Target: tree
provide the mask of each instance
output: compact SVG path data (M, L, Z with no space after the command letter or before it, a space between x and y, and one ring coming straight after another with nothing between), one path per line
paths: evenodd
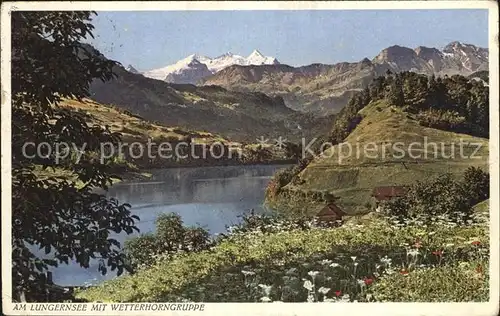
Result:
M466 193L469 199L469 204L471 207L489 198L490 181L489 177L489 173L485 172L480 168L476 167L469 167L464 173L463 179L462 181L465 193Z
M201 227L186 227L178 214L172 213L158 215L156 222L157 230L155 234L145 234L129 240L125 242L125 251L132 266L135 269L153 264L159 255L173 255L180 252L194 252L208 249L212 244L209 232Z
M138 231L134 221L140 218L131 214L129 204L120 204L116 200L94 192L97 188L107 189L113 175L111 165L98 162L100 144L104 142L117 143L120 139L120 135L98 126L88 126L82 113L61 108L57 105L65 98L74 98L80 100L88 96L90 83L97 79L104 81L113 78L113 69L118 63L106 59L90 47L79 42L87 36L92 36L91 18L94 12L12 12L12 259L13 263L12 274L13 294L17 297L24 292L27 300L38 300L37 294L46 290L44 274L48 267L75 260L84 268L88 268L92 259L99 259L99 269L104 275L109 267L120 274L128 267L119 242L111 237L111 233ZM73 159L58 160L56 151L31 158L22 151L28 141L38 145L46 142L51 149L55 149L57 143L69 144L71 153L68 157L82 156L78 163ZM36 169L48 170L50 175L43 179L37 175ZM47 258L43 258L34 251L37 247L44 250ZM79 154L75 148L82 149Z

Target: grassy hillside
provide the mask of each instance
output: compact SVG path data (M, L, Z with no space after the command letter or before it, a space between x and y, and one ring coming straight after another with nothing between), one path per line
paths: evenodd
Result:
M132 113L117 106L102 104L89 99L81 101L66 99L59 105L88 115L88 123L103 126L108 126L112 132L121 132L123 142L127 144L138 142L146 144L149 138L152 143L158 144L166 141L172 144L181 141L191 142L195 145L202 145L209 146L217 142L235 150L241 151L241 159L235 152L234 159L230 161L217 159L182 159L174 161L161 160L153 161L143 159L131 160L129 161L141 168L178 166L185 165L196 166L209 165L250 163L269 163L279 161L290 161L294 159L286 146L281 149L270 144L262 146L254 143L242 143L229 140L219 135L201 131L188 130L177 126L167 126L147 120L138 115Z
M106 105L86 98L83 102L72 100L64 100L59 106L73 109L88 114L90 123L109 127L112 132L121 132L123 140L134 141L147 141L148 138L157 139L172 139L183 140L186 136L190 136L194 142L207 143L218 141L229 142L220 136L205 132L192 131L173 126L167 127L161 124L156 124L141 117L114 106Z
M297 208L303 210L305 206L295 199L289 198L297 192L328 191L340 199L336 203L352 214L367 211L370 203L372 203L371 193L374 187L389 185L406 185L442 173L451 173L460 176L468 166L488 167L488 139L480 138L421 126L413 115L406 112L401 108L390 106L385 99L371 103L358 113L364 118L344 141L351 145L352 151L351 155L346 144L339 144L328 149L310 163L299 175L298 180L286 185L283 191L290 193L279 196L273 204L281 208ZM433 145L428 145L427 149L422 149L426 139L428 143L437 143L438 155L434 154ZM476 144L480 144L482 148L474 155L481 158L469 159L476 149ZM442 156L449 155L454 146L455 157L448 159ZM460 140L466 144L462 145L464 158L460 153ZM368 144L369 148L377 148L365 152L364 148ZM418 147L408 147L413 143L421 144ZM306 207L315 211L315 204ZM401 141L396 150L393 145ZM404 155L399 149L404 150Z

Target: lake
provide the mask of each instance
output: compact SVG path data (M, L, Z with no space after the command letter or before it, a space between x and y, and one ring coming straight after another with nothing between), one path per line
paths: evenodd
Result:
M150 171L152 175L148 180L133 182L125 182L116 184L109 189L108 196L117 198L121 202L131 204L133 213L141 217L137 225L141 233L153 232L155 228L155 220L159 214L174 212L181 216L187 226L198 225L208 230L212 235L226 231L226 226L240 223L240 216L251 212L260 213L266 212L263 206L265 189L273 174L279 169L286 167L286 165L261 165L259 166L239 166L161 169ZM98 271L98 262L94 261L88 269L84 269L74 262L68 265L62 264L57 268L52 269L54 283L63 286L76 286L88 283L94 284L115 277L115 273L110 271L103 277ZM134 235L120 234L115 238L122 242Z

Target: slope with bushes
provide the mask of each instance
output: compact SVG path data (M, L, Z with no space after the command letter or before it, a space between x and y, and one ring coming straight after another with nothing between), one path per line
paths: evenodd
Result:
M317 143L315 152L303 166L291 168L282 180L275 178L267 189L267 202L272 207L294 213L311 214L324 204L323 200L315 197L319 194L329 193L336 197L336 204L351 214L369 212L373 207L372 190L377 186L405 185L442 173L450 173L458 176L470 166L488 168L488 90L481 82L471 81L459 76L441 79L410 73L402 73L378 78L367 89L352 98L348 105L336 117L329 141L322 149ZM460 121L452 120L459 115ZM442 116L443 112L451 115Z

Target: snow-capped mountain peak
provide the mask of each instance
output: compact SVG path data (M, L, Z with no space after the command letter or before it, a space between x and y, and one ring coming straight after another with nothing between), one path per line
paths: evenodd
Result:
M263 56L261 52L256 49L248 56L248 59L253 58L258 58L256 57L260 58L264 57L264 54Z
M197 54L190 55L185 58L180 60L173 64L168 66L144 72L143 76L174 83L190 83L195 84L200 80L225 68L234 65L254 65L275 64L279 64L277 58L265 56L256 49L247 58L228 52L215 58L212 58Z
M254 50L247 58L248 65L254 65L273 64L278 64L279 62L273 57L267 57L265 56L257 50Z
M137 74L140 72L131 65L128 65L126 68L126 70L132 73Z

